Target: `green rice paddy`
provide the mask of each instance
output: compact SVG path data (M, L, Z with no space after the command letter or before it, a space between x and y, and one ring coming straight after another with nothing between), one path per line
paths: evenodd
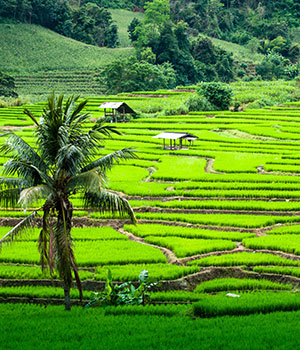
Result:
M122 134L108 140L98 154L104 155L124 147L131 147L137 151L138 159L116 165L107 177L107 186L127 198L135 209L139 224L131 226L126 218L84 211L82 199L75 195L73 199L76 225L72 232L74 248L80 276L84 283L84 298L89 299L92 289L102 288L110 269L114 281L136 281L141 270L148 269L151 282L160 281L160 286L153 294L153 303L186 303L187 305L111 308L94 317L117 317L127 322L134 315L143 318L161 317L170 321L171 316L179 320L188 319L188 315L210 318L212 323L226 314L229 321L233 315L243 315L260 321L280 317L277 311L284 311L291 320L300 308L299 294L300 282L300 209L300 108L296 104L293 110L283 108L247 109L242 112L197 112L181 116L163 116L163 109L176 104L192 92L164 92L165 98L139 93L133 95L90 97L87 109L96 120L104 115L97 107L104 101L124 100L134 109L144 113L153 112L148 117L133 120L129 123L114 124ZM34 228L11 244L3 246L0 252L0 299L6 301L16 297L25 300L62 300L62 290L44 285L52 280L48 271L41 272L37 247L38 228ZM34 146L35 142L30 120L23 114L23 107L0 108L0 130L13 130ZM151 138L162 131L185 131L199 137L192 146L177 150L163 149L161 140ZM15 220L28 215L30 211L0 208L0 216L6 225L0 227L0 235L7 233ZM28 306L8 306L5 317L9 320ZM41 113L43 102L27 106L36 114ZM240 297L232 298L226 296L227 292L239 293ZM51 307L45 312L55 315L57 309ZM256 313L274 313L265 319ZM37 314L37 309L33 307L27 312ZM9 159L0 156L0 165ZM78 293L74 291L71 298L76 299ZM54 274L53 281L60 283ZM80 313L76 307L73 315ZM92 316L97 311L88 311ZM86 288L89 282L93 287Z

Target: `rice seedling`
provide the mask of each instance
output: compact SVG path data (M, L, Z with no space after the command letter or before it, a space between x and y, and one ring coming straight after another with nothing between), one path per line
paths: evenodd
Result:
M167 237L171 237L194 238L231 240L236 241L240 241L244 238L249 237L254 237L256 234L246 232L228 231L221 231L205 229L200 229L187 227L173 226L157 224L140 224L136 226L132 225L124 225L124 229L140 237L154 236Z
M113 280L118 281L136 281L141 270L147 270L149 274L148 281L152 282L161 281L159 280L177 279L189 274L191 274L199 271L199 268L195 266L189 267L180 266L168 264L162 264L160 263L156 264L137 264L115 265L106 265L99 267L95 268L95 274L94 279L100 281L106 281L108 269L112 274Z
M222 278L220 279L216 279L208 281L205 281L201 283L195 288L194 292L199 293L208 293L226 291L232 291L255 290L291 290L292 286L290 285L273 282L266 280L245 279L229 278Z
M163 213L137 213L137 218L140 219L171 221L185 222L194 224L209 225L223 226L232 227L240 227L251 228L264 227L272 225L279 223L288 223L299 222L300 218L295 216L282 216L260 215L255 215L255 216L244 214L199 214Z
M246 252L241 253L227 254L219 256L213 256L205 257L200 259L192 260L186 264L190 266L192 265L203 266L248 266L265 265L288 266L300 266L300 261L283 258L279 256L264 253Z
M149 236L145 237L145 241L154 244L165 247L170 249L174 252L177 257L185 257L194 255L198 254L202 254L214 251L232 250L237 246L232 242L228 240L202 239L193 239L177 237L171 237Z
M277 311L294 311L300 309L300 296L298 293L282 292L272 292L262 291L260 292L240 293L240 297L229 297L224 294L214 295L203 295L203 297L200 301L193 304L193 311L196 316L207 317L215 317L225 315L247 315L255 313L267 313Z
M290 253L300 255L300 236L293 234L286 234L284 235L271 235L259 237L247 238L243 240L243 244L247 247L253 249L263 249L278 250Z

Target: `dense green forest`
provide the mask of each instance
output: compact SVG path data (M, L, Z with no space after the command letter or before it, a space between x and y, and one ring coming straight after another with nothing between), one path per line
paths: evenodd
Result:
M72 39L95 46L114 48L119 46L118 27L111 14L114 9L126 9L139 14L132 20L127 29L130 45L135 48L135 53L126 59L114 60L102 69L101 82L107 92L114 93L131 90L152 90L158 88L172 88L178 85L189 85L204 81L220 81L226 83L239 79L252 80L295 79L299 74L299 66L300 46L297 42L299 34L300 20L295 14L300 10L300 0L293 1L217 0L112 0L0 0L0 22L9 24L19 22L40 25ZM247 62L234 58L231 52L215 45L212 39L220 39L230 43L235 43L248 49L250 53ZM253 66L251 56L261 54L262 59ZM100 66L93 68L99 71ZM144 79L148 75L152 79Z
M297 25L297 21L289 22L289 16L283 17L288 19L284 23L274 15L276 13L281 14L282 8L273 7L272 17L262 10L260 21L255 16L259 9L264 9L263 4L251 4L254 9L252 14L250 4L234 2L223 4L220 0L200 1L196 3L181 1L154 0L144 4L145 18L141 21L134 19L128 29L130 38L136 50L136 59L140 62L162 67L162 65L171 64L170 68L174 70L175 84L185 85L192 84L202 81L219 81L227 83L237 78L252 79L292 79L299 75L299 61L300 46L292 41L292 27ZM250 74L244 62L235 62L231 54L222 49L215 47L207 35L237 42L248 46L253 54L259 52L265 56L257 66L254 75ZM127 78L128 77L136 82L140 77L131 78L135 75L131 70L133 65L123 61L106 68L104 74L114 87L117 82L111 73L115 66L115 72L121 72L122 77L125 69ZM110 92L116 92L125 91L128 87L128 79L124 88L118 82L118 90L112 90L108 87ZM159 86L165 88L172 88L174 84L174 79L168 79L168 83ZM283 7L292 14L296 8ZM236 35L244 35L243 41L239 41ZM153 85L148 87L143 84L142 89L153 89ZM242 13L246 8L250 15ZM231 19L232 23L226 22L227 17ZM223 24L224 20L228 25ZM135 65L135 70L139 66ZM172 73L169 68L168 73Z
M285 47L291 42L296 33L295 28L300 27L300 17L294 15L300 12L300 0L277 1L263 0L172 0L169 1L161 1L160 6L164 9L164 3L168 3L172 21L176 23L183 21L188 24L189 32L193 34L204 33L210 36L241 44L247 44L254 38L271 41L279 37L285 39ZM132 11L144 12L149 4L156 1L134 0L0 0L0 17L18 20L23 22L39 24L62 34L73 37L78 40L91 42L95 40L95 44L102 46L106 41L95 38L101 37L99 30L109 33L114 30L109 8L125 8Z
M55 31L63 35L85 43L100 46L114 47L118 46L117 27L113 22L109 11L93 2L79 3L77 7L71 7L69 3L65 0L0 0L0 17L3 22L9 20L37 24Z

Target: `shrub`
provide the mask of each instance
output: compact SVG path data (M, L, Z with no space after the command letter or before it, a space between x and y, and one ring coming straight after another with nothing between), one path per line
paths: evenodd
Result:
M10 75L5 74L0 71L0 96L11 97L18 97L17 93L14 91L15 87L15 85L14 78L9 76Z
M190 111L186 105L184 104L181 105L167 108L162 111L162 115L166 116L173 115L183 115L188 114L189 110Z
M116 284L113 284L111 270L108 271L107 279L104 292L98 293L94 293L94 295L90 302L84 308L88 308L96 304L99 304L103 306L110 305L116 306L121 305L144 305L150 302L150 297L149 290L156 284L151 284L147 283L148 275L148 271L146 270L141 271L139 278L139 285L136 289L131 282L127 282L120 285Z
M201 83L197 88L197 93L200 95L204 96L208 101L210 103L215 106L220 110L224 110L228 109L231 102L232 97L233 93L231 88L228 86L224 84L217 82L212 82L210 83Z
M189 113L191 111L206 111L213 110L213 106L209 102L206 97L199 95L192 95L185 101L184 106L188 109Z
M175 71L168 62L161 65L154 65L144 61L139 62L134 56L126 60L117 60L106 66L103 71L103 82L106 86L108 93L116 94L116 93L132 91L138 91L142 90L149 91L156 90L160 88L171 88L175 87Z
M268 80L286 78L285 66L287 65L287 60L283 56L279 54L274 52L271 52L266 55L265 56L263 60L256 68L256 73L260 75L264 80Z

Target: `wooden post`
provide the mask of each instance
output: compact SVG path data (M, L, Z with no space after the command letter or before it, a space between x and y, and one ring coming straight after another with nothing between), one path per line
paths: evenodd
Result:
M163 149L165 149L165 139L163 139Z

